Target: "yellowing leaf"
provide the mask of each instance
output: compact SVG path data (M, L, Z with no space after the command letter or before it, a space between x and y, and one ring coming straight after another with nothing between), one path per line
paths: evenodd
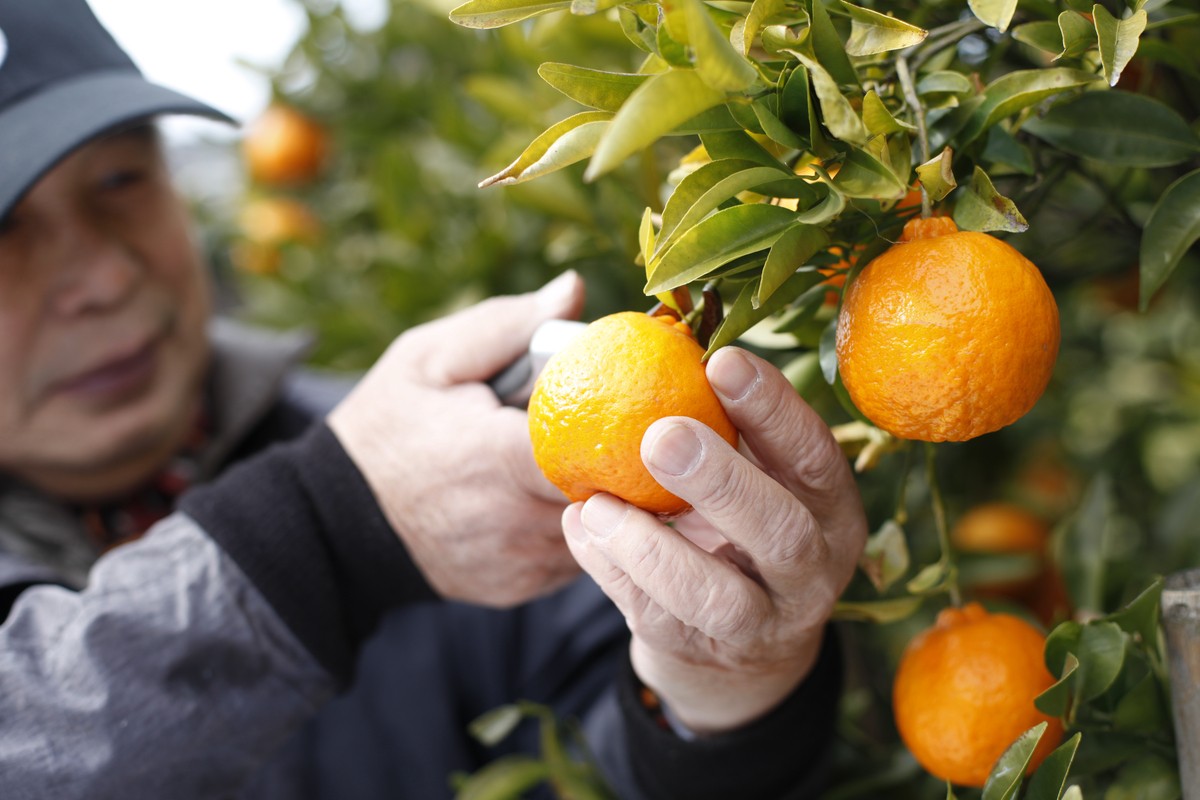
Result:
M725 102L725 93L709 87L693 70L673 70L650 77L631 94L611 122L609 128L597 147L584 176L585 180L590 181L616 167L628 156L649 145L676 127L702 112Z
M613 115L607 112L592 111L574 115L556 124L537 137L518 158L502 171L480 182L478 187L483 188L495 185L510 185L524 182L580 161L591 156L604 133Z
M1110 86L1116 86L1124 69L1137 50L1140 37L1148 22L1148 13L1144 10L1139 10L1120 20L1116 19L1104 6L1097 4L1093 7L1093 15L1100 54L1105 76Z
M849 56L864 56L903 49L919 43L926 38L929 32L919 27L882 13L850 4L845 0L841 0L842 4L849 12L851 20L851 34L844 48Z

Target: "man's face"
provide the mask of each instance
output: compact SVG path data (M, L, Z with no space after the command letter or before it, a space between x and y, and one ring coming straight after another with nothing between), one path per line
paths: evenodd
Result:
M186 208L175 192L154 131L147 127L102 138L79 148L42 178L0 224L0 470L69 500L103 499L130 490L164 463L187 435L200 399L208 355L206 327L212 304L206 271L192 239Z

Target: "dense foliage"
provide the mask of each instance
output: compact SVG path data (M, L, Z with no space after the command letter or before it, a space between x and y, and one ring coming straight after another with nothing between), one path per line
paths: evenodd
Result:
M713 348L736 340L772 358L829 421L860 468L860 485L876 535L840 610L854 667L837 740L833 798L947 796L899 745L888 710L892 670L905 641L954 596L1043 568L1027 559L955 553L946 533L958 516L981 502L1002 499L1022 504L1055 525L1050 565L1067 584L1070 618L1048 612L1047 664L1061 680L1038 704L1066 719L1070 738L1023 789L1015 775L1037 736L1016 745L982 797L1179 797L1180 789L1158 597L1162 576L1200 563L1200 315L1194 242L1200 234L1200 13L1193 2L984 0L914 3L805 0L474 0L451 10L396 1L380 30L356 31L333 3L307 0L311 29L274 80L278 97L320 119L331 131L333 156L320 180L300 188L249 187L250 196L285 193L309 206L322 226L319 238L287 245L272 275L235 273L245 315L274 325L307 324L321 333L320 364L362 367L401 329L483 295L531 288L562 269L578 267L589 281L589 315L661 301L691 311ZM1034 411L1012 426L967 443L924 448L891 438L863 421L840 388L832 345L837 303L827 303L829 270L854 271L895 240L903 221L924 209L1005 238L1041 267L1059 302L1064 338L1054 380ZM1038 609L992 598L988 602L1037 619Z

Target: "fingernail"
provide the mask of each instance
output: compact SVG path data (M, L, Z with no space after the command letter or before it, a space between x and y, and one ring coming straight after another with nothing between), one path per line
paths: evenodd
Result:
M690 427L676 422L659 426L659 430L647 449L647 460L655 467L670 475L681 476L691 471L699 460L702 449L700 442Z
M561 274L539 289L535 296L540 310L545 313L556 313L561 311L568 303L573 292L575 283L578 278L577 273L573 270L569 270Z
M747 395L759 378L757 371L744 354L736 350L721 350L711 359L708 371L709 380L715 389L729 400L736 401Z
M593 537L600 538L607 538L611 536L629 513L630 506L611 495L600 494L592 497L584 504L581 515L581 520L584 526Z

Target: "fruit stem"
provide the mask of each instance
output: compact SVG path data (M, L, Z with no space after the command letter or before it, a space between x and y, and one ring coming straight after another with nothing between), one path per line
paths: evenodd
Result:
M901 55L896 62L897 76L899 80L906 103L910 108L914 116L918 132L919 154L920 163L924 164L930 160L930 149L924 109L918 97L906 57ZM923 184L921 184L921 218L929 218L932 212L929 196Z
M946 566L947 580L946 589L952 605L961 608L962 600L950 541L944 502L936 473L936 453L934 444L926 441L925 448L927 481L936 529L941 550L941 561Z

